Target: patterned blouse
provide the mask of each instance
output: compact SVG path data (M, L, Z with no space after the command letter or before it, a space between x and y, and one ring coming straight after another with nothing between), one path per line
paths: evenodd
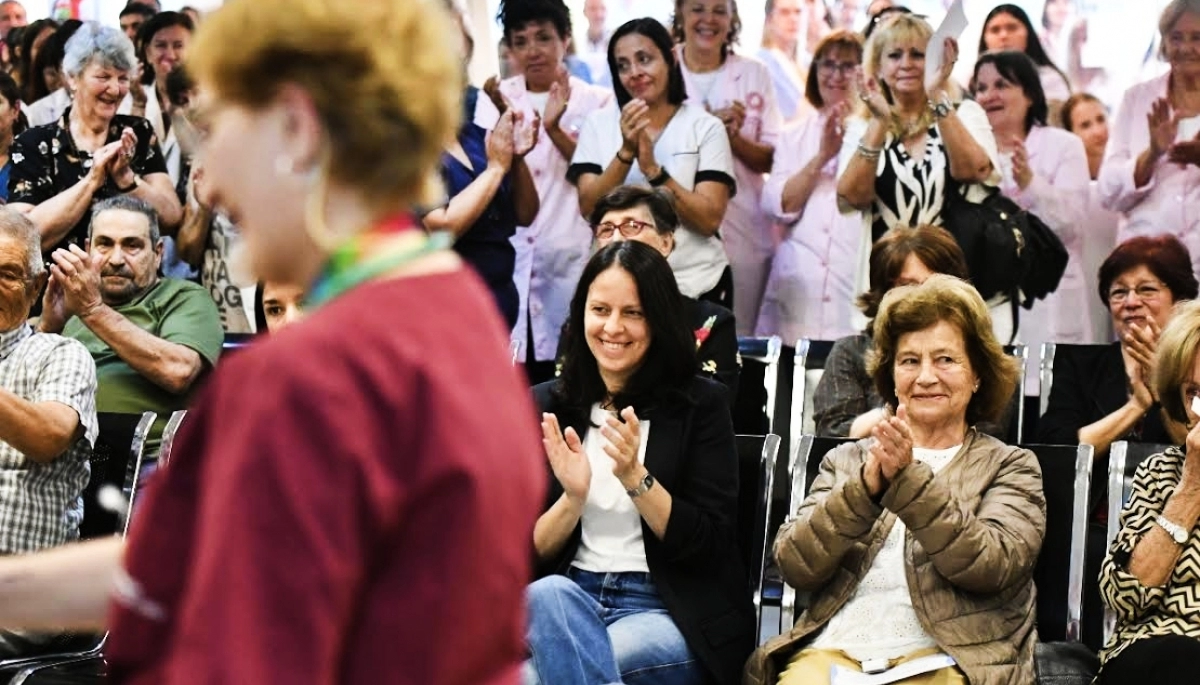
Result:
M88 174L92 165L92 154L77 149L69 127L70 107L57 122L28 129L14 140L11 150L12 168L9 179L9 202L37 205L50 199L73 186ZM165 161L152 126L145 118L115 114L110 124L105 144L119 140L124 128L130 127L136 135L137 143L131 165L134 172L143 177L156 173L167 173ZM90 223L90 212L85 212L65 238L47 252L72 243L83 246ZM92 196L93 203L118 195L117 186L110 177Z
M1111 660L1136 641L1156 636L1179 635L1200 639L1200 537L1194 528L1176 563L1175 569L1164 587L1146 587L1128 571L1128 564L1134 548L1143 535L1156 525L1155 520L1180 481L1185 455L1179 448L1173 447L1144 461L1136 470L1130 499L1121 515L1121 528L1101 568L1100 587L1105 604L1116 612L1117 622L1115 633L1100 654L1102 664Z

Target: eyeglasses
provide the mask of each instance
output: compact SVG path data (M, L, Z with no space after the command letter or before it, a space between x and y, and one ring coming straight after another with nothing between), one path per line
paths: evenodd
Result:
M656 227L653 224L629 218L619 224L615 224L611 222L603 222L593 226L595 237L599 240L606 240L612 237L614 233L619 230L622 236L626 238L632 238L638 235L644 230L648 228L652 229Z
M851 74L859 65L853 62L838 62L834 60L822 60L817 63L818 72L828 75L836 73L844 75Z
M1108 300L1110 304L1115 305L1122 304L1127 301L1131 293L1136 294L1139 300L1148 302L1157 300L1161 295L1164 287L1160 284L1148 283L1142 283L1133 288L1117 287L1111 289L1108 294Z

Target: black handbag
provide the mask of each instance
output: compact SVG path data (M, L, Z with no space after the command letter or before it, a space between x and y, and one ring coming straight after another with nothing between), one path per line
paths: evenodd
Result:
M997 189L990 188L987 196L979 203L966 200L963 186L951 180L947 185L941 214L942 224L955 238L965 255L971 281L985 300L1006 293L1014 303L1030 309L1036 299L1044 299L1057 288L1068 263L1068 252L1056 234L1035 215L1024 210Z

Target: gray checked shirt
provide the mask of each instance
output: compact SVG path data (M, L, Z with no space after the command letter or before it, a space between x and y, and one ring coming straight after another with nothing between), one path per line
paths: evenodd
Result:
M0 387L31 403L58 402L78 412L84 435L64 453L50 463L39 464L0 439L0 554L24 553L62 544L78 538L78 527L83 515L82 493L90 477L89 459L98 431L95 397L97 383L95 365L89 353L80 342L57 335L35 332L28 324L0 336Z

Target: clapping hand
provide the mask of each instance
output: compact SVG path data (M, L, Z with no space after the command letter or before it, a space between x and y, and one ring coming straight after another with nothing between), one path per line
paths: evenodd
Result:
M529 122L526 116L521 110L513 110L513 148L512 152L515 158L523 159L536 145L541 127L541 119L535 112Z
M493 75L486 80L482 88L483 92L487 95L500 114L504 114L511 108L511 104L500 90L500 80L497 76Z
M746 108L744 103L739 100L735 100L728 106L710 112L721 120L725 127L728 136L731 140L738 135L746 119Z
M118 186L128 186L132 179L133 172L130 166L136 150L137 140L136 135L130 127L124 127L119 142L120 146L118 154L110 161L109 174Z
M877 79L873 78L867 79L860 66L855 71L854 87L858 97L865 105L873 118L886 124L890 123L891 107L879 86Z
M939 91L943 91L950 80L952 72L957 61L959 52L957 41L950 37L945 37L943 47L943 58L939 70L930 76L928 81L924 83L927 95L932 98Z
M1166 98L1161 98L1152 103L1150 111L1147 115L1147 123L1149 130L1151 155L1156 158L1168 152L1173 145L1178 131L1178 118L1172 113L1170 105Z
M620 128L622 139L622 150L632 154L637 152L640 137L649 125L649 108L643 99L632 99L621 109L620 122Z
M549 132L559 127L562 118L567 108L571 94L569 73L564 66L559 65L556 80L551 86L544 114L544 128Z
M1028 153L1024 143L1019 137L1014 136L1012 143L1012 156L1011 156L1013 179L1021 190L1025 190L1032 182L1034 174L1030 166Z
M605 439L604 451L613 461L613 472L623 484L636 473L639 465L639 453L641 441L640 430L640 423L632 407L627 407L619 413L624 422L613 416L607 417L605 425L600 427L601 434Z
M515 114L511 109L506 111L501 115L493 129L489 132L486 142L486 151L489 166L496 166L506 173L511 168L514 154Z
M50 266L51 278L60 287L62 296L62 310L68 319L72 314L83 318L102 305L100 290L100 254L93 256L73 244L56 250L50 255L54 263Z
M574 428L568 427L565 432L560 429L557 418L554 414L543 413L542 420L543 443L553 474L563 488L566 495L577 507L582 508L587 499L591 480L591 467L579 437Z
M1144 325L1132 323L1128 326L1122 342L1130 357L1136 361L1142 368L1145 379L1153 378L1158 337L1162 330L1153 318L1148 317Z
M1200 133L1195 138L1188 140L1182 141L1172 144L1168 151L1168 161L1181 165L1191 165L1200 166Z
M907 421L906 405L900 404L895 416L885 418L872 429L873 440L870 446L867 462L864 472L872 496L878 496L897 475L913 461L913 442L912 431ZM876 482L872 483L872 473L877 473Z
M828 117L824 123L818 155L823 164L827 163L838 155L842 147L844 134L844 119L848 110L847 106L844 102L833 106L828 113Z

